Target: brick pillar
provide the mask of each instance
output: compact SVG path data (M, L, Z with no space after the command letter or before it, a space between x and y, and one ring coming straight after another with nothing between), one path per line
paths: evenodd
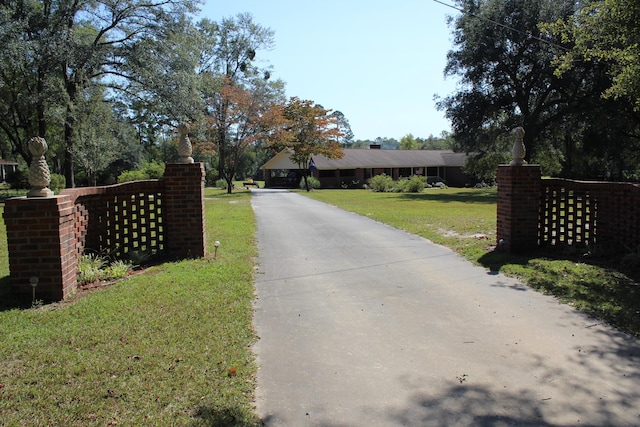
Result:
M74 204L68 196L57 196L44 198L18 198L8 199L5 204L4 217L6 226L10 269L10 281L12 289L19 295L30 299L32 295L31 278L37 276L36 299L47 302L63 300L74 293L77 288L77 256L74 226Z
M538 227L541 178L540 167L536 165L520 165L516 166L500 165L497 172L498 197L497 212L497 238L498 248L512 253L525 252L538 248Z
M167 251L170 256L181 258L190 257L202 257L206 255L205 219L204 206L204 191L205 171L202 163L178 163L176 164L167 164L163 178L165 191L164 200L164 223L166 240L165 242Z

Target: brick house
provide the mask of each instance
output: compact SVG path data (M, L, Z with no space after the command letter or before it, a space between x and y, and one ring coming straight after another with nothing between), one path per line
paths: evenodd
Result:
M413 175L421 175L426 176L429 183L441 181L452 187L463 187L469 183L469 178L462 172L468 156L464 153L458 153L448 150L383 150L373 146L369 149L344 149L344 156L340 159L332 159L319 155L313 156L316 169L311 174L319 180L322 188L362 188L369 178L384 173L396 180L402 177L409 177ZM284 149L260 168L264 171L265 187L296 187L304 171L290 160L290 151Z

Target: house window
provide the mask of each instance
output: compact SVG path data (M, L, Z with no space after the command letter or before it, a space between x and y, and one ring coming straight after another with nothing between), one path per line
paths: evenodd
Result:
M319 170L319 178L330 178L335 177L335 171L333 170Z
M341 169L343 170L339 170L339 177L355 177L355 169Z
M409 177L412 175L411 170L411 168L399 168L399 176L405 177Z
M439 175L438 171L438 167L428 167L427 170L427 176L433 177Z

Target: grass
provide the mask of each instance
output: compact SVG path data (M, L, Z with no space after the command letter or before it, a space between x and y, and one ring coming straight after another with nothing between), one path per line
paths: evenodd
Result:
M494 250L496 223L496 189L429 189L417 194L378 193L362 190L322 190L301 194L345 209L424 237L434 242L451 248L472 261L495 271L519 278L530 286L544 293L555 295L559 300L632 334L640 338L640 287L637 282L640 277L640 258L631 253L624 257L599 256L571 251L534 252L527 256L517 256ZM620 260L636 260L626 264Z
M222 243L216 257L166 263L150 268L143 274L88 294L69 303L55 304L33 309L0 311L0 425L165 425L188 426L234 425L253 426L261 425L252 405L256 367L250 348L255 339L252 327L253 268L256 251L253 237L255 230L249 192L238 192L228 196L221 191L207 190L206 212L208 252L213 255L213 242L218 239Z
M224 190L206 190L207 258L161 264L117 284L91 292L70 302L23 310L13 309L0 312L0 425L164 425L187 426L260 426L253 404L257 366L250 348L256 339L252 326L253 277L255 224L248 191L237 191L228 196ZM477 263L521 278L535 288L557 295L559 299L640 336L640 293L634 278L602 258L597 265L574 255L563 258L542 253L520 258L491 250L495 240L496 192L491 189L443 189L416 194L377 193L361 190L320 190L304 194L406 230L452 248ZM4 223L0 220L0 296L8 283ZM213 241L221 241L216 260L212 258Z

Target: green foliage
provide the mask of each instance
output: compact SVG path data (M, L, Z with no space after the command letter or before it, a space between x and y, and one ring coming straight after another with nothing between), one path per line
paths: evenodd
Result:
M423 191L427 185L427 181L425 176L417 175L413 175L409 178L402 178L396 182L394 191L398 192L407 193L419 193Z
M66 186L66 180L64 176L64 175L53 173L51 175L49 188L56 193L57 193Z
M307 182L309 187L309 189L320 189L321 185L320 181L316 178L312 176L308 176L307 178ZM299 187L302 189L306 189L304 180L303 178L300 182Z
M574 43L572 49L561 55L558 68L558 75L562 75L571 69L576 62L585 61L601 61L612 64L608 72L611 77L610 85L603 90L602 94L606 97L618 98L627 97L640 109L640 80L637 75L640 68L640 30L637 23L640 18L640 4L635 0L602 0L604 1L585 2L578 12L567 18L543 27L548 33L562 37L562 41Z
M368 187L375 192L389 192L412 193L422 192L427 185L426 177L418 175L413 175L408 178L402 178L397 181L395 181L389 176L385 174L381 174L373 177L368 180Z
M12 188L17 189L29 189L30 185L28 181L28 168L25 166L20 166L16 171L12 171L7 174L6 182L10 184Z
M511 130L520 125L526 130L524 141L527 151L527 161L540 161L546 173L581 179L590 178L617 180L636 174L639 168L640 128L632 103L627 99L601 99L601 93L611 86L610 62L606 61L570 60L562 75L556 73L558 52L570 50L574 39L557 34L543 33L541 29L552 23L570 21L577 15L582 16L581 2L569 0L513 1L488 0L460 2L464 12L449 20L453 29L454 49L449 53L445 74L460 77L464 83L457 92L442 99L437 104L452 122L456 148L460 151L477 154L477 164L468 166L479 178L487 180L494 169L483 164L495 163L496 154L500 153L505 139L513 141ZM594 3L596 9L608 3L625 2L629 0L606 0ZM617 21L612 20L607 24L615 28ZM491 23L510 23L505 26Z
M119 183L135 181L139 180L156 179L162 178L166 166L162 163L157 162L145 162L141 169L125 171L121 173L118 177L118 181Z
M100 280L102 277L102 270L106 264L105 260L99 256L94 254L82 255L78 261L78 283L81 284L91 283Z
M124 261L119 260L109 263L107 259L99 255L94 254L82 255L78 261L78 283L82 285L95 282L101 280L113 280L123 278L127 276L132 266Z
M255 340L253 325L255 227L249 193L240 193L229 196L218 190L207 189L206 216L208 253L213 253L213 241L223 242L217 257L165 263L112 286L81 295L73 301L58 305L54 309L0 310L0 375L2 385L0 405L3 425L53 425L76 426L117 424L122 425L237 426L256 427L262 425L254 411L254 397L256 367L251 347Z
M410 133L401 138L400 142L399 149L406 150L411 150L418 149L418 142L414 136Z
M218 179L215 183L215 188L224 189L228 188L227 187L227 181L223 179Z
M385 174L381 174L372 177L368 180L368 184L371 189L375 192L387 192L392 191L394 187L394 183L393 178Z

